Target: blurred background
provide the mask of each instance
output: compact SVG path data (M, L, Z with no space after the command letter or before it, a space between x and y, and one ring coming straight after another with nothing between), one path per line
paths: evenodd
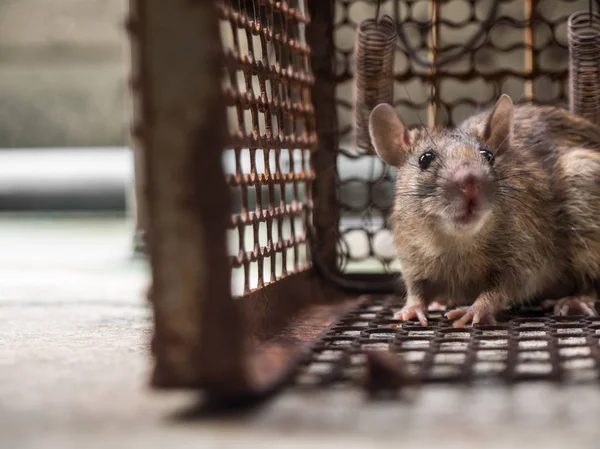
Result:
M124 146L126 141L125 108L127 92L125 82L129 53L125 34L121 27L128 3L122 0L43 0L1 0L0 5L0 98L3 107L0 111L0 146L5 148L28 147L87 146Z
M132 259L134 224L128 211L129 196L133 183L133 159L128 147L129 107L127 80L129 69L129 48L123 24L128 2L121 0L0 0L0 248L0 299L11 300L24 295L39 298L40 291L47 295L69 292L80 297L86 293L80 287L92 279L97 289L89 294L126 295L123 284L131 285L131 276L140 281L146 272L143 264Z
M131 158L127 148L127 117L128 93L126 83L129 49L122 25L127 3L121 0L46 0L42 2L31 0L1 0L0 5L0 139L0 210L104 210L121 211L125 208L124 182L130 182Z

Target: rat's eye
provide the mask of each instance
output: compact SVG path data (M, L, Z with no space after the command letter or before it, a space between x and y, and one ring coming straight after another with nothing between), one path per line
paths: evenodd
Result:
M425 152L419 157L419 161L418 162L421 169L422 170L427 170L436 157L436 154L433 152Z
M489 151L485 149L481 148L480 150L479 148L479 153L487 160L489 164L493 166L494 164L494 154Z

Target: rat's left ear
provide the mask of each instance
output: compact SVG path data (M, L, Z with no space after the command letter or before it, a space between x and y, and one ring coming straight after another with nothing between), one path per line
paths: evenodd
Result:
M499 155L508 148L513 128L514 114L514 106L511 98L507 95L503 94L496 103L489 115L485 127L483 137L488 147L493 151L495 155Z

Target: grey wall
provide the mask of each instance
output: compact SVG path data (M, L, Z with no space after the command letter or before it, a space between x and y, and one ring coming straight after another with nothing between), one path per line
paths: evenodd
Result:
M128 45L122 25L128 3L124 0L0 0L0 147L49 146L126 145L128 99L126 81L128 70Z

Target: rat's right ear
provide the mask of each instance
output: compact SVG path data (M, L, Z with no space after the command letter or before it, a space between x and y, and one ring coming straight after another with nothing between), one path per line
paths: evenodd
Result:
M369 120L369 131L372 143L379 157L386 163L392 166L399 167L405 163L407 155L407 150L412 143L410 133L392 106L386 103L381 103L372 110Z

